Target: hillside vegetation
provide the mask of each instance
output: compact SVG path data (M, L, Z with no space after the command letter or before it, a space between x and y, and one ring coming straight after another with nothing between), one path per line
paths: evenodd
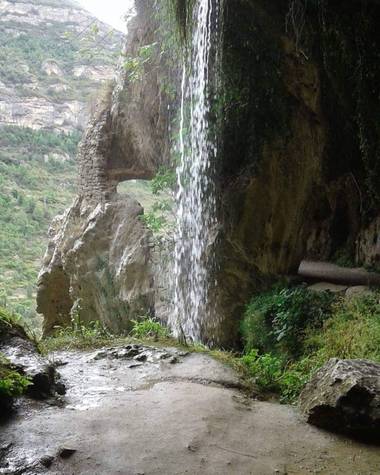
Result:
M30 326L38 329L40 322L35 310L35 296L37 276L47 244L47 232L52 218L70 205L76 190L76 150L93 103L102 85L111 78L120 52L122 35L93 17L74 2L67 0L34 0L30 2L14 0L5 5L0 18L0 264L0 305L26 318Z
M9 126L0 128L0 181L1 185L0 198L0 298L1 306L7 306L29 319L35 318L35 285L46 243L47 230L51 220L56 214L63 211L71 202L75 193L76 169L74 157L80 133L78 132L67 135L47 131L43 132Z

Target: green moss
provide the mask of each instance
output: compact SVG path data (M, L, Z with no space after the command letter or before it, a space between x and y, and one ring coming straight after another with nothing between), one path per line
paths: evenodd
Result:
M169 6L172 10L178 26L180 34L183 40L187 39L190 33L189 29L191 28L192 22L192 15L194 3L194 0L169 0Z

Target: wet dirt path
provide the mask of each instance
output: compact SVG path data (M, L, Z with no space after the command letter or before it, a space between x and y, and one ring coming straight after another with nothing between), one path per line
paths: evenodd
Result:
M277 474L380 474L380 449L362 444L318 430L304 423L294 407L247 399L239 389L239 380L232 370L204 354L186 354L179 350L129 346L86 352L58 352L53 355L68 390L60 405L50 405L40 402L23 402L16 417L0 428L0 474L20 474L105 475L238 474L268 475Z

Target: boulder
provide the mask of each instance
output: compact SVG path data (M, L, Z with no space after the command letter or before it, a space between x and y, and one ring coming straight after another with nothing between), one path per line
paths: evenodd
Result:
M380 437L380 364L365 360L358 359L348 360L330 359L313 377L305 387L300 396L300 407L308 422L319 427L337 432L342 432L350 435L368 438L379 441Z
M30 396L39 399L52 396L57 392L61 394L64 392L64 385L59 379L59 375L56 370L54 365L41 355L39 353L36 344L28 338L22 327L16 324L10 324L0 319L0 353L5 356L15 370L24 375L30 378L31 384L27 391Z

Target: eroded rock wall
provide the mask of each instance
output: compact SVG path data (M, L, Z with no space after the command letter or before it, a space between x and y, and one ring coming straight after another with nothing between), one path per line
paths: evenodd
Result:
M168 70L159 41L160 33L153 1L137 1L137 16L131 21L125 50L117 81L110 87L99 101L79 148L79 184L78 197L72 207L55 220L50 230L50 240L39 278L37 299L39 312L44 315L45 333L49 333L58 325L66 326L73 317L83 322L99 320L116 332L129 329L131 319L156 313L164 320L167 310L168 285L161 280L167 275L158 262L171 251L159 249L141 218L144 211L140 204L130 196L117 194L117 185L122 181L139 178L151 179L163 164L169 165L169 127L171 116L168 111L176 96L166 94L164 87Z
M275 276L295 272L302 258L333 259L342 251L359 264L376 265L380 259L378 242L379 188L378 172L380 165L377 152L380 142L378 123L380 70L370 67L372 58L376 61L379 41L376 19L380 19L380 6L375 2L335 2L324 0L306 3L301 0L225 1L221 81L222 91L211 111L220 111L218 173L219 230L216 240L217 284L212 297L217 314L218 328L204 328L204 340L228 346L239 342L238 323L244 306L254 292L268 284ZM130 317L142 312L165 313L168 307L168 287L157 275L168 277L171 271L160 272L160 255L151 244L148 231L140 224L138 206L129 200L122 203L116 192L117 184L126 179L152 178L160 165L170 163L170 123L179 107L175 97L168 93L168 82L178 90L178 64L168 66L163 60L162 21L152 2L140 0L137 4L138 14L130 28L125 61L139 57L142 47L154 53L141 69L127 67L98 110L87 131L80 150L80 198L60 225L62 235L53 239L40 278L39 307L45 315L48 329L52 328L61 308L81 308L85 319L100 319L114 328L125 327ZM55 290L54 277L67 291ZM160 293L165 287L166 297L161 299ZM127 267L126 253L132 256ZM103 268L97 262L98 256L104 264ZM157 303L163 301L164 312Z
M0 69L0 126L15 126L69 133L85 129L89 115L89 101L92 89L112 79L114 67L113 55L120 50L123 35L109 26L97 20L77 3L64 0L60 2L15 0L0 0L0 39L3 46ZM99 38L104 38L100 43L98 38L90 39L95 27L98 31ZM91 50L91 60L84 49Z
M379 213L377 170L380 162L376 150L380 143L377 122L373 119L380 104L379 89L374 82L375 77L380 78L376 67L368 67L380 39L375 26L380 10L374 2L334 2L323 0L315 2L251 0L225 3L223 63L224 96L220 162L220 218L222 226L218 250L219 269L216 296L222 342L238 341L238 321L242 314L243 306L254 292L266 286L277 275L295 273L302 258L334 260L340 255L357 264L375 264L380 259L376 219Z

